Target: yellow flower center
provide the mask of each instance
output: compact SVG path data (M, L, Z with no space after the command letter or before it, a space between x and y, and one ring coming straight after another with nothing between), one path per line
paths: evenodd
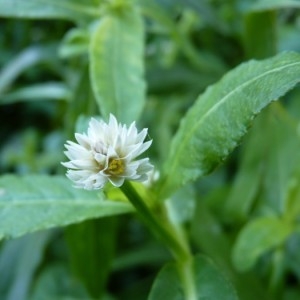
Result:
M114 175L119 175L123 173L125 168L124 167L124 163L123 161L119 159L113 158L114 159L110 159L108 166L108 173Z

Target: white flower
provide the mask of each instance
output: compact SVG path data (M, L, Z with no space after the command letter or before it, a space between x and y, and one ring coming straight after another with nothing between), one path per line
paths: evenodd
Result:
M138 156L150 147L152 141L143 142L147 134L147 128L138 133L136 126L134 121L127 129L126 125L119 124L114 116L110 115L108 124L103 121L99 121L93 118L90 121L87 134L74 133L78 144L68 140L65 146L67 150L64 153L71 161L62 163L65 167L69 168L66 175L70 179L75 183L75 187L90 190L103 188L105 184L109 181L115 186L120 187L126 179L136 181L146 181L148 177L147 173L154 168L149 162L149 158L135 160Z

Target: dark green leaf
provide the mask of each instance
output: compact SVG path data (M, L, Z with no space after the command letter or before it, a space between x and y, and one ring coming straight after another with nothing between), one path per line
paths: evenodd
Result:
M214 213L210 211L205 203L208 201L213 201L224 202L225 194L222 189L219 191L214 191L200 201L197 202L197 206L191 228L191 236L194 243L204 254L209 255L228 277L236 289L239 295L243 295L243 300L252 300L256 297L260 299L268 299L265 289L258 277L254 274L249 272L243 274L236 272L231 261L231 251L232 245L231 240L226 231L223 227L218 217ZM248 288L250 284L251 289Z
M74 280L67 267L60 263L54 263L50 264L38 274L36 282L32 291L31 296L27 299L32 300L51 300L55 299L64 300L71 300L89 299L89 295L81 284L76 280Z
M237 296L231 284L224 278L222 273L216 268L210 260L203 256L198 255L191 261L193 276L191 279L196 289L196 299L202 300L213 300L217 299L228 300L238 300ZM180 267L174 263L169 263L159 273L153 285L148 300L174 300L195 299L193 298L186 298L181 280L179 274Z
M269 57L275 55L277 51L277 31L276 25L277 17L276 12L272 11L268 11L264 12L256 13L251 13L247 14L244 18L244 46L247 57L261 59Z
M115 250L116 232L116 218L100 218L102 219L88 220L80 224L74 224L68 227L65 232L69 248L71 266L75 275L84 285L94 299L99 299L104 293L108 276L109 275ZM83 260L82 257L88 257L88 260Z

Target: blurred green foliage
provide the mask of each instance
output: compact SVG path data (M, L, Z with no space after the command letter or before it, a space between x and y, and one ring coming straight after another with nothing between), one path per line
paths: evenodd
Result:
M82 128L87 117L101 113L105 119L112 109L124 123L136 120L140 128L148 127L153 144L149 155L156 166L161 166L168 156L173 137L184 115L208 86L220 80L228 72L247 60L268 58L284 51L300 52L300 1L236 0L139 0L134 1L74 0L0 0L0 114L1 122L0 141L0 197L4 187L11 187L13 199L19 187L21 195L35 193L40 199L47 200L51 195L42 195L43 180L54 195L57 190L54 182L46 180L48 175L61 175L64 171L59 163L64 160L63 147L65 139L72 139L77 128ZM194 251L207 255L234 287L239 299L300 300L300 159L299 152L300 88L296 87L278 102L272 104L260 114L239 148L213 173L178 190L168 205L173 207L174 217L184 228ZM106 218L86 221L78 224L28 234L20 238L2 241L0 245L0 300L47 299L147 299L158 299L162 289L167 289L164 299L183 299L181 293L168 289L168 283L179 280L173 277L174 264L166 265L155 279L161 267L172 259L165 250L132 215L114 216L108 206ZM21 181L8 177L6 173L26 175L36 186L30 189ZM74 220L73 213L66 209L65 225L85 219L82 211ZM60 182L61 197L71 200L76 197ZM208 265L204 258L196 257L197 270ZM105 46L120 42L117 53L111 53ZM46 219L46 226L39 225L39 229L54 227L56 221ZM121 212L129 211L127 203L116 203ZM112 199L121 199L117 191L107 191ZM31 217L21 211L13 218L26 219ZM101 215L91 207L89 211L90 218ZM0 217L3 222L6 211L0 208ZM82 192L82 200L92 197ZM121 22L117 12L123 9ZM117 79L114 85L110 81L115 75ZM122 92L125 88L128 92L125 98ZM279 78L273 85L280 86ZM36 214L43 215L42 208Z

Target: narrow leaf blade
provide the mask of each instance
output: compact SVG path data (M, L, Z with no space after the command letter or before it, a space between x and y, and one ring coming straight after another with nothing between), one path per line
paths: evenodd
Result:
M254 117L268 104L283 95L300 81L300 54L290 52L280 54L272 58L262 61L251 61L243 64L228 73L217 83L209 88L201 95L182 121L180 127L173 140L169 156L164 167L165 181L163 182L162 193L166 194L187 182L208 174L225 159L238 144L241 138L247 131Z
M44 19L48 18L51 19L64 19L73 21L77 21L82 19L86 19L92 16L98 16L97 9L90 5L81 5L78 1L70 0L62 0L58 1L54 0L25 0L27 1L19 0L0 0L0 16L3 17L31 18Z
M24 177L20 177L12 175L7 175L0 178L0 238L17 237L35 231L47 229L58 226L63 226L89 219L108 216L132 211L132 207L127 203L106 200L103 194L89 191L75 189L71 185L68 179L60 176L51 176L33 175Z
M274 10L278 9L295 8L300 8L300 4L298 0L261 0L254 3L251 3L250 7L248 9L251 11L259 11Z
M69 100L71 97L71 92L69 88L64 84L60 82L50 82L46 83L43 83L31 85L21 88L5 94L1 98L0 105L5 104L11 104L16 102L29 101L53 100Z

